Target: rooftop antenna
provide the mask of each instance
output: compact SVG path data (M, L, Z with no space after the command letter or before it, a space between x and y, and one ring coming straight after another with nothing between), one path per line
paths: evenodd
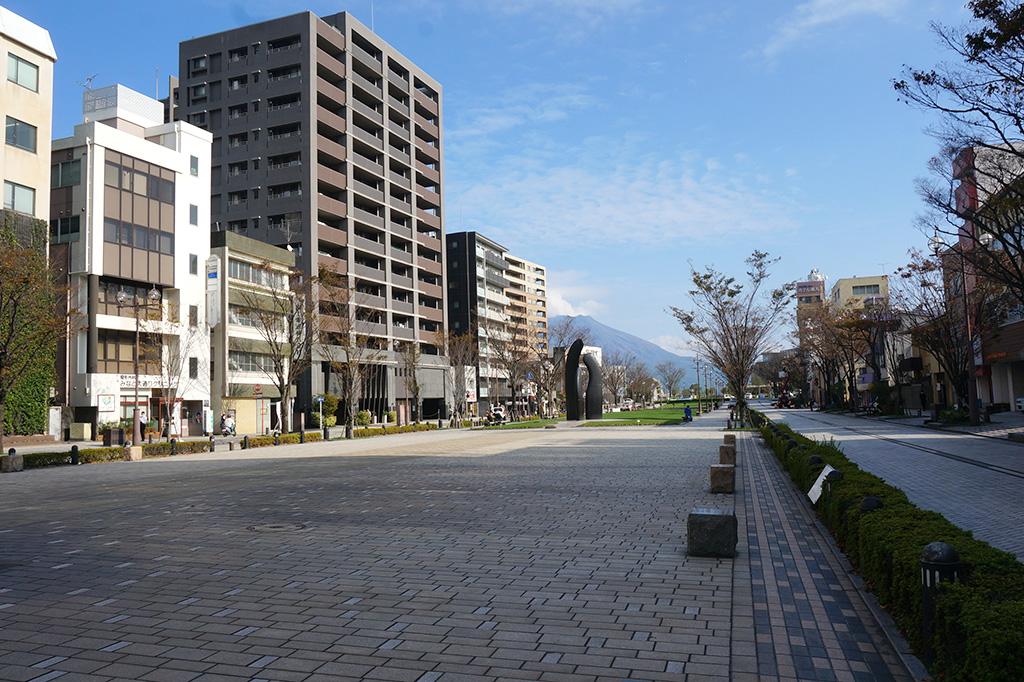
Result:
M93 74L86 77L83 82L78 83L83 89L88 90L92 89L93 82L98 74Z

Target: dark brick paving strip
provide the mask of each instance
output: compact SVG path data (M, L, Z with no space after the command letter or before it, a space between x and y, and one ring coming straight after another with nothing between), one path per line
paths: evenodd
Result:
M799 511L777 506L787 488L765 458L763 473L747 472L738 500L752 500L739 519L757 553L732 561L685 557L685 515L694 505L732 505L732 497L707 494L707 472L721 437L714 419L680 429L559 430L528 448L488 457L351 458L115 464L32 472L0 478L5 515L0 522L0 680L318 680L599 679L692 680L739 679L771 661L781 674L789 664L778 636L789 636L786 607L806 593L807 609L795 611L804 643L788 640L794 675L805 657L816 666L819 644L837 679L857 662L891 657L844 591L848 586L807 534L771 516ZM756 577L785 556L787 568L769 581ZM294 531L253 532L260 524L293 524Z

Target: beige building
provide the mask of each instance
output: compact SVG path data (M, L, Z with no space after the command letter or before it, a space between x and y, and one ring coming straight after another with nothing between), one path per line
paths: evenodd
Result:
M542 266L510 254L505 254L505 259L508 265L504 273L508 283L505 289L505 294L509 300L508 315L511 323L520 327L520 333L524 341L528 339L532 349L546 355L549 351L546 294L546 269Z
M888 275L883 275L841 278L833 284L830 295L833 303L841 307L847 306L860 307L873 302L886 300L889 294Z
M4 63L5 76L0 83L0 115L5 125L5 142L0 148L0 172L2 176L4 208L49 221L51 127L53 90L53 67L57 57L49 32L0 5L0 49Z

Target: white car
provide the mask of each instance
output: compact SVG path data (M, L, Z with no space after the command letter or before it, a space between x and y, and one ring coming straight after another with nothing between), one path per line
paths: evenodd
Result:
M752 393L749 393L749 392L744 395L745 400L751 400L754 398L753 397Z

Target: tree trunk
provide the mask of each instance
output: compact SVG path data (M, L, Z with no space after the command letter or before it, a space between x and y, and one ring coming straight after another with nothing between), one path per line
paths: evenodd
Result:
M4 420L5 418L5 404L6 396L4 400L0 400L0 457L5 454L4 446L5 424Z

